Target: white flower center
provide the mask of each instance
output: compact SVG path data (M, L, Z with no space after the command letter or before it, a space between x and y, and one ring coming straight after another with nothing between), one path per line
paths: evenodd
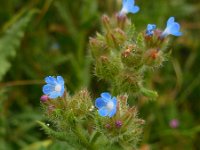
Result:
M126 13L128 12L127 9L124 7L123 7L120 13L122 15L128 14Z
M58 92L60 92L62 87L60 86L62 85L58 84L55 86L55 91Z
M106 109L112 110L114 106L114 103L111 101L108 102L106 107L108 108Z

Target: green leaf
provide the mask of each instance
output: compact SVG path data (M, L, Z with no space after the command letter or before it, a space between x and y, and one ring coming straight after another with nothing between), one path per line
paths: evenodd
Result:
M0 79L1 81L3 77L9 69L11 67L10 58L14 58L16 55L16 51L20 46L21 39L22 39L24 35L25 29L30 21L33 15L36 11L37 10L31 10L28 12L26 12L26 14L11 25L5 32L1 37L0 40L0 54L1 52L0 59L0 67L1 65L0 72Z

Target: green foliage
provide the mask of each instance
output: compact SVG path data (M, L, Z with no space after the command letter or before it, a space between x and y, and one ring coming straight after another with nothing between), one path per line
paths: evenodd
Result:
M10 110L5 109L10 105L10 101L9 101L5 98L6 99L1 99L0 112L1 112L0 121L0 149L5 150L3 149L10 150L15 149L12 147L15 147L17 149L28 146L29 143L33 143L37 141L40 136L39 134L34 134L34 136L32 136L32 132L35 128L36 124L36 122L32 120L37 120L42 119L42 115L33 110L33 108L27 107L24 110L24 112L15 112L15 115L12 114L14 113ZM2 93L0 94L4 94L6 93Z
M19 16L19 15L14 16L12 20L14 20L14 21L10 27L7 27L6 31L3 34L0 39L0 54L1 52L0 59L0 65L4 67L1 67L0 70L0 79L1 81L3 77L11 67L10 59L16 56L16 51L19 47L21 42L22 37L23 38L25 30L32 17L35 12L35 10L31 10L31 11L20 14L20 19ZM15 19L18 18L19 18L19 19Z
M72 77L75 81L76 84L75 84L71 86L76 86L72 88L78 89L82 87L83 86L88 86L90 82L90 76L89 72L90 64L90 60L89 58L85 59L83 56L87 55L87 52L85 52L85 48L87 47L87 42L86 42L88 38L89 29L93 27L93 26L92 22L95 21L98 15L97 10L97 2L95 1L84 0L82 1L75 1L72 3L66 3L66 1L60 0L61 1L56 1L54 4L60 17L62 20L67 30L67 39L71 41L71 45L68 46L68 50L71 51L68 53L69 59L69 63L71 64L70 69L71 67L71 72L74 72ZM80 5L80 11L76 11L77 4L78 5ZM76 22L73 20L74 14L77 17Z

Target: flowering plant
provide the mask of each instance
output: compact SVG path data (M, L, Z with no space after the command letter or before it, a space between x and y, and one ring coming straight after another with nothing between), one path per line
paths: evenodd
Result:
M156 25L152 24L148 24L146 30L139 33L136 33L134 26L125 14L130 13L135 13L139 11L139 7L135 5L135 0L122 0L122 10L111 18L105 15L102 16L102 22L103 30L102 34L97 33L96 37L90 38L89 45L94 64L94 70L95 74L99 79L103 79L109 82L110 84L109 92L102 92L99 98L95 98L91 96L87 89L83 89L71 96L64 86L64 80L61 76L53 77L50 76L45 78L46 85L43 86L43 90L44 94L41 98L41 104L47 119L51 122L52 126L48 126L44 123L38 122L47 134L59 140L65 141L68 145L77 149L136 149L141 137L144 120L138 118L136 106L129 105L127 101L129 96L131 97L130 101L134 101L134 97L138 95L143 95L150 99L156 99L158 95L156 91L150 90L144 86L144 74L161 66L169 54L166 51L169 39L167 35L172 34L170 35L181 36L180 25L176 22L174 22L174 17L169 18L166 29L163 31L156 29Z

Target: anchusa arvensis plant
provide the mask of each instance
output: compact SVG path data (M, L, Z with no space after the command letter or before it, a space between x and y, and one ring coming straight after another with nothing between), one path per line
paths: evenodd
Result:
M131 149L136 149L137 145L141 138L144 120L138 118L136 106L129 105L127 101L129 96L131 97L128 101L134 101L134 97L139 94L145 96L150 99L156 99L158 95L156 91L151 90L144 86L145 80L144 73L159 68L168 57L167 49L169 40L169 35L179 36L183 33L180 32L180 26L175 20L173 16L168 19L166 28L163 30L158 29L155 24L148 24L146 28L142 31L140 33L136 32L134 24L125 16L129 13L135 14L139 11L139 7L136 5L134 0L122 0L122 9L111 18L105 15L102 16L102 21L103 33L97 33L96 37L91 37L89 41L89 46L92 59L93 57L95 75L100 79L102 79L110 83L109 92L102 92L98 98L92 97L87 89L83 89L71 96L65 87L64 80L61 76L54 77L50 76L45 78L46 85L43 86L43 91L44 95L41 96L41 104L47 118L53 125L48 126L41 122L38 122L47 134L59 140L65 141L70 146L76 149L89 149L93 150L108 149L122 149L126 150Z

